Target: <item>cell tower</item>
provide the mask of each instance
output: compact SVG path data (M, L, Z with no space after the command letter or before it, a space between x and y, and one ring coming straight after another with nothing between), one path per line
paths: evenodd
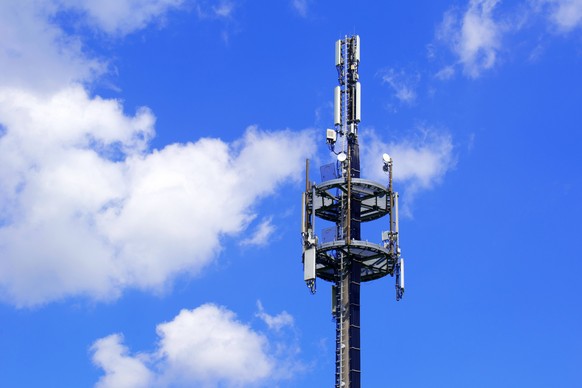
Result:
M361 118L361 88L358 72L360 60L360 37L354 34L336 42L335 59L339 83L334 92L334 129L327 129L327 143L331 151L337 155L337 162L321 167L322 182L318 184L309 180L309 159L306 163L306 190L303 194L302 232L304 279L313 294L316 290L316 276L332 283L332 313L336 323L336 361L335 388L361 388L360 347L360 283L390 275L396 277L396 299L400 301L404 292L404 263L400 255L398 221L398 193L392 189L392 161L389 155L383 154L383 168L387 175L387 186L361 178L358 138L358 128ZM389 215L389 229L382 232L381 245L363 241L361 234L361 223L379 219ZM314 233L316 217L331 222L335 226L322 230L322 240Z

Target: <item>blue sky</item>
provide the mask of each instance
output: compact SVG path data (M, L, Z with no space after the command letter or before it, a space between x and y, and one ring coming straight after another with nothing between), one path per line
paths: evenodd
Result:
M329 284L319 280L317 295L311 296L303 281L299 233L305 157L313 160L312 180L320 180L316 167L334 160L325 147L325 129L333 125L334 42L347 34L359 33L362 44L360 72L363 94L361 132L363 176L382 182L381 154L388 151L395 161L395 186L402 200L401 241L407 269L405 299L396 303L393 277L362 285L362 382L368 387L574 387L582 385L582 306L580 225L582 118L582 0L414 2L284 0L280 1L115 0L5 0L0 7L0 386L13 387L164 387L324 387L334 382L334 337ZM378 243L385 224L380 220L364 228L365 238Z

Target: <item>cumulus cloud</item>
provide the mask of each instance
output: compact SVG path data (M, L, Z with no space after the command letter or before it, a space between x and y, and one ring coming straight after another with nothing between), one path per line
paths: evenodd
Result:
M394 162L394 181L397 185L396 190L404 189L405 203L410 203L418 192L430 189L440 182L447 172L455 166L452 138L448 133L440 132L430 128L420 128L415 136L397 141L384 142L374 130L367 130L362 132L361 140L363 157L363 169L365 176L380 182L387 181L387 175L382 169L382 153L388 153ZM404 210L410 212L408 206Z
M97 299L115 298L124 287L161 289L177 273L196 274L216 256L220 249L220 238L224 235L235 235L244 229L253 217L252 207L256 200L271 193L282 183L290 179L299 179L303 161L314 149L310 132L266 132L250 126L241 139L231 144L212 138L201 139L194 143L169 145L160 150L147 151L147 141L153 134L154 116L146 109L141 109L133 116L124 116L120 102L90 97L79 86L42 99L20 91L0 91L0 120L7 130L0 140L0 256L0 288L2 297L19 305L32 305L74 294L85 294ZM276 163L281 150L293 150L284 164ZM268 235L270 225L266 223L255 243Z
M498 52L501 48L501 38L504 31L503 25L493 18L493 13L500 0L471 0L466 11L461 15L454 9L447 11L437 33L437 38L446 43L458 58L458 62L463 68L463 73L472 78L479 77L483 71L493 68L497 60Z
M66 9L79 11L85 17L87 22L94 27L108 34L122 36L143 28L150 23L159 19L167 12L173 8L177 8L183 4L185 0L54 0L55 3Z
M89 58L84 54L82 44L78 38L66 34L55 24L51 22L59 8L51 1L42 2L26 0L6 0L0 2L0 69L0 86L14 88L25 88L39 92L52 91L63 86L74 82L89 81L104 71L106 67L102 61Z
M146 359L142 356L138 355L134 356L129 355L128 349L122 343L124 338L119 334L114 334L107 337L100 339L94 343L91 349L93 352L93 363L104 370L105 374L98 382L95 387L99 388L116 387L121 388L144 387L149 386L152 382L153 378L153 374L145 364Z
M237 321L234 313L224 308L213 305L205 305L193 310L183 310L172 321L158 325L157 332L160 337L160 347L158 354L166 360L165 366L167 378L177 378L189 381L218 382L222 380L240 385L266 379L274 369L276 361L268 353L268 341L266 337L254 331L248 326Z
M21 306L35 305L73 295L84 295L97 300L115 299L127 287L162 290L170 284L172 278L181 273L195 275L215 258L221 249L220 238L240 234L254 217L253 207L259 199L274 192L282 183L300 177L303 161L315 149L311 133L286 131L270 132L250 126L240 139L229 144L211 137L185 144L171 144L159 150L149 150L149 142L155 133L155 115L145 107L131 114L126 114L120 101L90 95L80 81L90 81L97 63L84 54L77 39L64 33L52 19L69 2L54 0L33 8L38 2L2 2L0 6L1 31L0 36L0 64L6 65L0 75L0 258L0 299ZM97 12L93 7L143 7L147 15L157 15L176 2L138 0L121 2L81 2L76 4ZM149 18L117 11L111 15L113 25L140 28ZM255 242L266 238L272 225L265 223ZM289 156L285 164L276 163L282 150ZM122 23L127 17L142 21Z
M75 28L88 25L96 30L112 36L121 37L143 28L152 23L160 24L169 10L180 9L183 5L185 0L2 0L0 4L0 80L1 87L22 88L40 93L54 92L65 86L75 83L90 83L108 70L108 61L102 58L94 58L87 54L81 38L74 34L65 32L58 23L62 14L68 15L65 19L73 18ZM233 6L231 2L224 1L217 4L196 4L200 12L224 18L232 13Z
M92 347L93 362L105 372L98 383L98 387L200 386L205 387L213 387L272 386L273 382L286 377L280 370L294 368L294 362L282 357L274 349L281 347L266 334L253 330L250 326L239 321L233 312L223 307L212 304L206 304L192 310L182 310L173 320L158 325L156 331L159 337L156 351L146 354L130 355L127 348L122 344L122 337L116 334L97 340Z

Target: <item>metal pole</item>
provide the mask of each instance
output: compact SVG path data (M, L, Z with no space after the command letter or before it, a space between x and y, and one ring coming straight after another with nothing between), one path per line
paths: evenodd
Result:
M347 254L340 254L340 263L337 276L340 299L340 313L336 315L337 322L336 329L337 345L336 374L340 379L336 379L336 388L361 388L360 347L360 284L361 266L350 254L350 245L352 240L361 240L360 220L361 206L357 198L353 198L352 185L352 178L360 178L360 170L359 147L357 139L356 101L356 95L357 65L354 61L356 57L354 50L358 49L354 39L346 37L343 43L343 62L344 66L343 79L339 81L344 87L343 100L344 104L342 125L344 134L347 138L347 167L345 177L347 189L345 205L342 209L345 244L347 248Z

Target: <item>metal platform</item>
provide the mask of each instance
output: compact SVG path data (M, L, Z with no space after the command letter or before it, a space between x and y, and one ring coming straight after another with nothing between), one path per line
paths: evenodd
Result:
M376 220L390 213L390 193L388 189L380 184L369 180L358 178L351 178L351 186L352 200L360 202L361 206L360 222L364 222ZM348 190L346 178L338 178L313 185L313 206L315 214L318 217L335 223L339 222L342 214L340 197L341 192L347 194Z
M335 281L335 276L338 270L339 262L336 258L338 252L361 264L361 282L374 280L389 275L393 275L397 259L395 255L387 249L379 245L365 241L357 240L352 240L349 245L343 240L337 240L330 242L321 244L316 247L316 273L318 277L328 281Z

